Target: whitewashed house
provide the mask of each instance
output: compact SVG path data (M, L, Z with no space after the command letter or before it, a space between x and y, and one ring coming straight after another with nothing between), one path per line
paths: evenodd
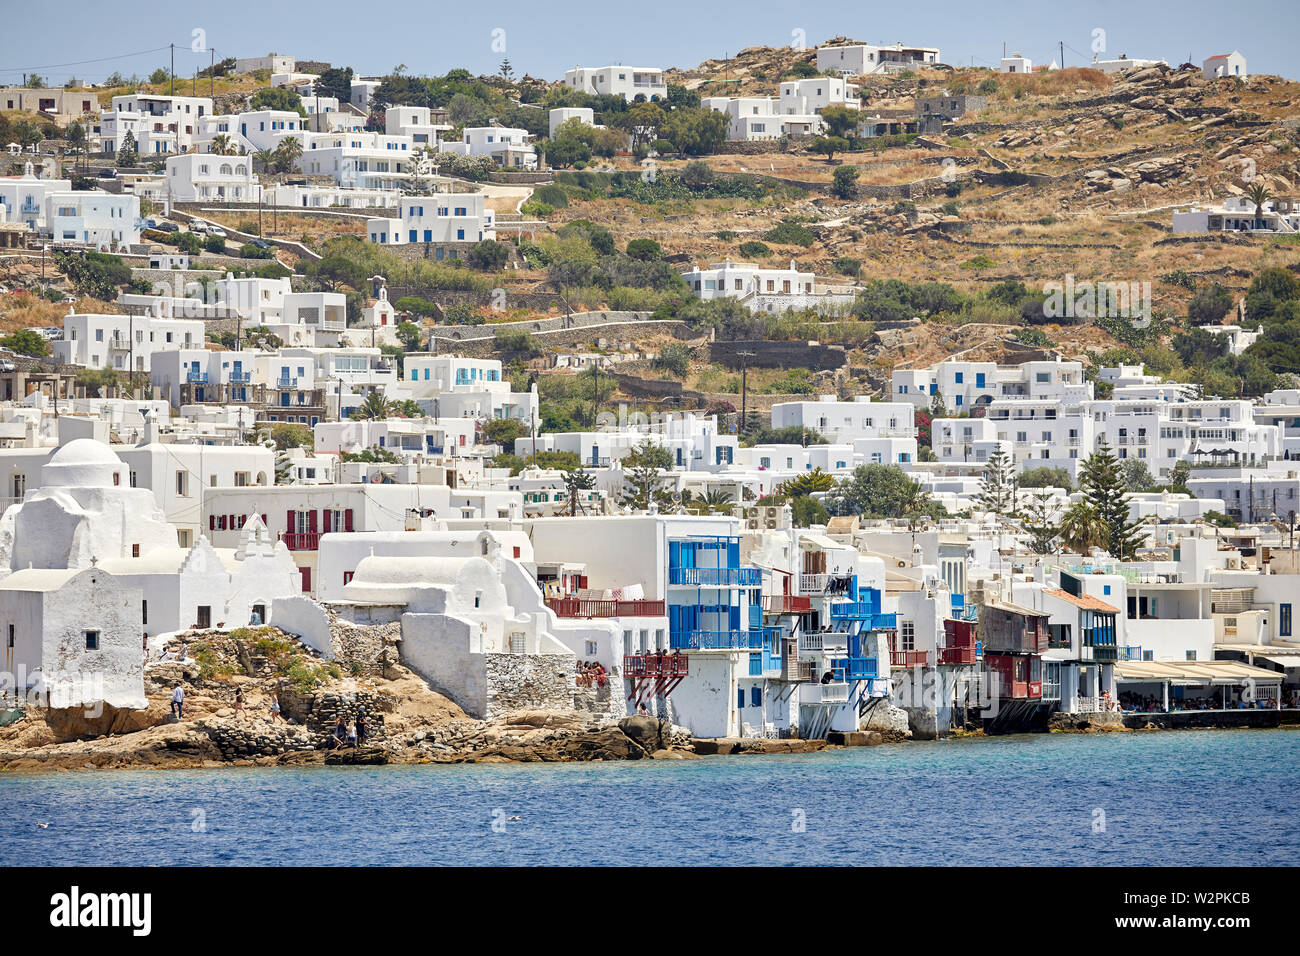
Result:
M569 88L595 95L619 95L629 102L637 100L656 101L667 97L667 83L663 72L660 68L619 66L592 68L576 67L565 72L564 85Z
M484 193L448 193L423 196L402 196L398 209L400 218L376 218L366 220L366 233L372 243L391 245L426 243L472 243L495 238L495 212L487 204L488 196Z
M1209 79L1226 76L1231 76L1244 78L1249 76L1246 59L1238 50L1230 53L1210 56L1203 61L1202 74L1204 78Z

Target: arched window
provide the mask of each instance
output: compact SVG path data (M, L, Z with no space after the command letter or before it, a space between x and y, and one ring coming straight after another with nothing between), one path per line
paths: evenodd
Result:
M227 163L221 165L220 170L220 174L228 176L232 174L232 166Z

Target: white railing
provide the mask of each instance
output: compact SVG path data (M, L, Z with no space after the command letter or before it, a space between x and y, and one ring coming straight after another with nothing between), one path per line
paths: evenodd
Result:
M808 652L822 652L824 649L824 637L822 633L818 632L813 632L805 633L801 632L798 637L798 648L801 653Z
M849 698L850 688L849 683L837 683L813 684L806 685L800 689L800 703L813 704L846 704Z
M824 573L818 574L800 574L800 590L802 594L818 594L824 591L827 583L828 575Z

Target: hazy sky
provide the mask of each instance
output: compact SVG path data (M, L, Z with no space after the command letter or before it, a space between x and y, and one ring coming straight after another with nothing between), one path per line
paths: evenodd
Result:
M36 72L55 84L72 75L95 82L114 72L144 75L168 63L167 44L176 43L176 74L187 75L210 61L208 52L191 53L197 31L218 56L257 56L273 51L352 67L361 73L386 73L400 62L413 73L441 73L455 66L492 74L507 56L518 76L526 72L554 80L574 65L690 66L754 45L786 46L801 37L810 47L840 34L865 42L895 42L939 47L946 63L996 66L1004 45L1042 63L1057 57L1061 40L1065 42L1065 66L1085 64L1099 39L1104 41L1105 56L1161 57L1175 64L1239 48L1252 71L1297 77L1298 0L1179 0L1172 2L1117 0L1066 3L926 0L892 3L834 0L727 3L673 0L633 3L498 2L441 5L427 0L384 0L371 4L317 0L310 3L275 0L210 0L202 5L74 0L51 2L0 1L0 84L19 83L24 72Z

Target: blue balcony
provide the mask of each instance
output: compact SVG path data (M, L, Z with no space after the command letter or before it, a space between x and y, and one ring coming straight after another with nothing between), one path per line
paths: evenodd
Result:
M761 650L764 645L762 629L718 630L697 630L686 632L675 632L669 635L671 648L676 650Z
M231 373L229 376L229 382L232 384L247 384L251 383L251 372L242 372L238 373Z
M831 670L842 675L841 679L846 680L876 679L879 675L876 657L849 657L847 658L832 658L830 662Z
M208 377L207 373L192 371L186 373L186 382L192 384L206 384L208 381Z
M669 567L669 584L705 587L761 587L761 570L757 568L703 568Z
M875 602L842 602L830 604L830 618L835 621L860 621L862 631L897 629L897 612L883 613L877 612Z
M1118 646L1118 660L1122 662L1127 661L1137 661L1139 662L1143 660L1143 649L1141 646L1129 645Z

